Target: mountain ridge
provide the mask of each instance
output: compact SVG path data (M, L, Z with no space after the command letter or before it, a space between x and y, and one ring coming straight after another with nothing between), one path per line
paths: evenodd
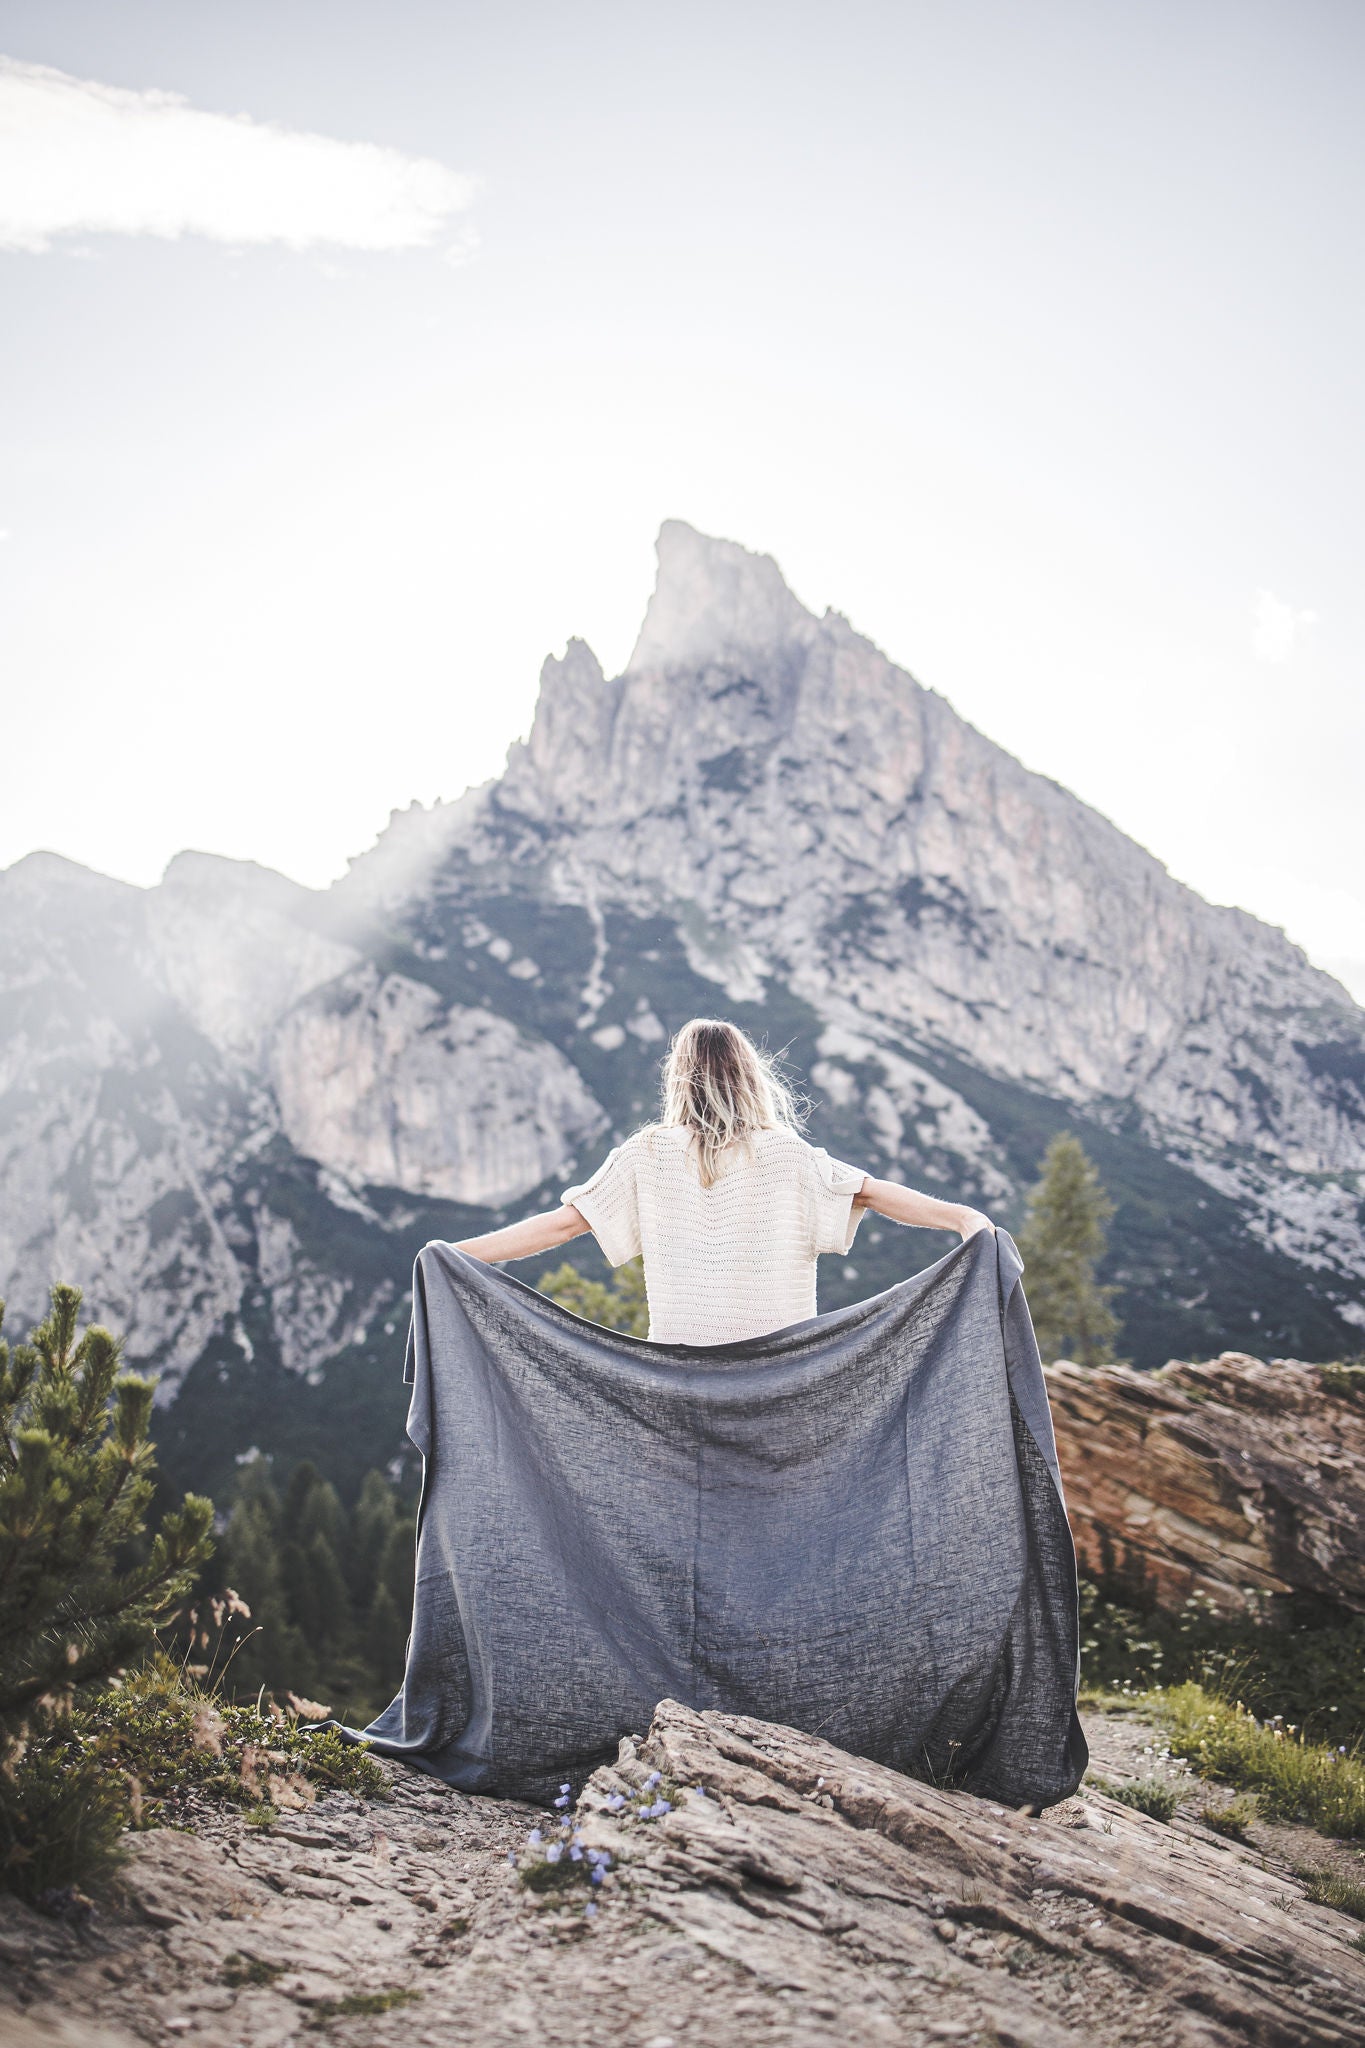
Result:
M791 1052L814 1095L813 1136L859 1164L987 1202L1013 1221L1048 1135L1077 1128L1120 1200L1109 1270L1138 1363L1235 1347L1321 1358L1358 1349L1365 1311L1365 1014L1282 933L1236 908L1208 905L1101 814L992 743L831 610L818 619L789 592L774 562L670 520L660 535L660 572L631 661L610 679L582 640L546 661L534 722L500 775L449 804L405 809L328 890L310 890L255 864L185 851L147 891L39 853L0 874L0 1284L17 1315L37 1315L49 1277L78 1280L99 1315L128 1329L130 1358L161 1373L162 1431L195 1479L258 1446L297 1456L321 1439L343 1460L342 1421L398 1452L401 1399L382 1365L400 1341L412 1250L546 1201L651 1110L665 1039L687 1015L717 1007ZM934 1238L864 1230L853 1266L824 1261L827 1303L884 1285L937 1252Z

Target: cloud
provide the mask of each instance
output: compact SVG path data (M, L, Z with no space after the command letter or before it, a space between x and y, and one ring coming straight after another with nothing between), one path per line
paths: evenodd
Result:
M1262 589L1257 592L1253 608L1251 646L1253 657L1266 663L1281 664L1288 661L1307 633L1317 623L1318 615L1310 610L1296 611L1268 590Z
M362 250L403 250L438 245L473 198L474 182L432 159L194 108L179 95L158 91L133 91L75 78L54 69L0 58L0 249L45 252L62 235L104 233L176 238L189 233L237 245L277 243L300 249L326 244Z

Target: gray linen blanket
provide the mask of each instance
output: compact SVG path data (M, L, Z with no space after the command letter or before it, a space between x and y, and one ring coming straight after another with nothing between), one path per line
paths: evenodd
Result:
M716 1347L657 1346L588 1324L508 1275L436 1242L418 1254L405 1377L413 1383L408 1433L424 1458L413 1622L402 1692L363 1734L373 1747L467 1790L539 1798L615 1755L620 1735L644 1731L660 1698L753 1715L819 1734L847 1751L1019 1806L1051 1803L1075 1790L1088 1757L1074 1707L1077 1677L1077 1580L1044 1384L1012 1240L986 1233L877 1297L758 1339Z

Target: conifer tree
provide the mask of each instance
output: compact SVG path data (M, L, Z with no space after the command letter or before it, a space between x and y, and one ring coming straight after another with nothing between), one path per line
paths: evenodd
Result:
M649 1317L642 1257L636 1257L614 1271L610 1284L587 1279L568 1261L538 1281L538 1288L576 1315L605 1327L643 1338L648 1335Z
M352 1558L353 1588L357 1604L363 1611L373 1598L378 1585L386 1547L399 1518L393 1486L382 1473L372 1470L363 1479L354 1514L352 1533Z
M282 1695L287 1689L312 1693L321 1683L311 1646L293 1619L292 1589L287 1582L287 1548L281 1521L281 1508L266 1459L258 1459L246 1466L237 1483L237 1496L225 1531L223 1566L225 1577L241 1592L251 1612L250 1627L233 1631L243 1639L228 1668L230 1688L238 1697L253 1697L262 1686Z
M250 1626L232 1628L235 1639L225 1671L225 1688L238 1699L253 1697L262 1684L276 1693L305 1692L341 1708L355 1706L363 1718L386 1703L400 1683L413 1596L415 1521L391 1480L376 1470L366 1475L355 1507L348 1512L335 1488L307 1461L295 1467L281 1493L263 1457L243 1469L224 1541L223 1571L250 1606Z
M154 1383L121 1370L119 1340L97 1324L77 1335L81 1289L54 1285L50 1312L25 1345L0 1342L0 1737L17 1738L30 1714L113 1672L147 1642L154 1628L186 1593L211 1550L212 1503L193 1494L163 1517L149 1544L143 1542L153 1487L154 1454L148 1435Z
M1105 1227L1115 1209L1088 1155L1074 1135L1063 1132L1054 1137L1044 1158L1042 1175L1029 1194L1026 1221L1017 1241L1024 1262L1027 1296L1042 1357L1047 1363L1066 1356L1086 1367L1114 1362L1113 1342L1121 1327L1109 1304L1117 1289L1097 1283L1095 1270L1106 1248Z

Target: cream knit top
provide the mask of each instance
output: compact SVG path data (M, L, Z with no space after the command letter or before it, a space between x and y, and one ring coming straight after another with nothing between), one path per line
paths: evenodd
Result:
M848 1253L863 1213L851 1206L865 1176L786 1128L766 1129L730 1146L719 1177L709 1188L702 1186L685 1127L655 1125L642 1130L614 1149L587 1182L564 1189L561 1200L578 1208L613 1268L643 1252L652 1342L711 1346L761 1336L816 1315L816 1258L822 1252Z

